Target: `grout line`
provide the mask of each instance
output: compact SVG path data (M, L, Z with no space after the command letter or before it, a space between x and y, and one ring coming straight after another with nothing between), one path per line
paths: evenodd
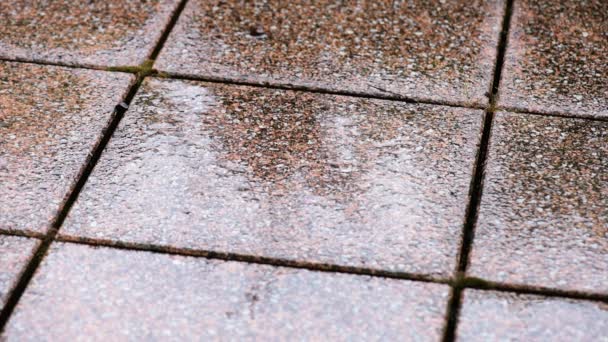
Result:
M521 295L532 295L556 298L572 299L577 300L585 300L603 302L608 304L608 293L588 292L573 290L566 290L541 286L537 286L496 282L472 277L465 277L460 282L460 284L454 283L453 286L459 286L463 289L470 289L486 291L492 291L514 293Z
M75 202L87 179L101 155L110 138L127 108L127 104L121 103L115 107L109 122L102 132L101 138L95 145L92 152L87 159L83 167L77 176L77 180L67 198L61 206L47 233L29 261L16 285L11 292L7 300L5 305L0 312L0 333L2 332L17 304L41 263L49 248L56 236L61 225L65 219L71 207ZM131 86L131 90L138 87L139 83L136 83ZM132 91L127 92L127 102L132 92Z
M250 264L301 269L319 272L339 273L357 275L365 275L375 277L397 279L428 283L443 284L464 289L471 289L514 293L524 295L539 295L547 297L553 297L599 301L608 302L608 293L598 293L559 289L555 288L496 282L474 277L464 277L457 279L451 279L422 274L352 266L345 266L333 264L303 261L234 253L175 247L145 243L140 243L65 235L58 235L55 241L64 243L109 248L128 251L153 253L216 260L241 262Z
M259 88L278 90L290 90L321 94L338 95L361 98L385 100L395 101L414 104L423 104L443 106L471 109L477 109L486 110L485 105L469 105L456 101L447 101L423 99L417 99L403 95L389 94L385 95L376 93L376 94L371 93L346 90L333 90L326 87L294 84L281 82L258 82L241 79L223 77L205 76L201 76L158 71L154 76L167 79L196 81L222 84L247 86Z
M547 112L535 111L513 107L497 107L495 112L503 111L504 112L509 112L519 114L533 115L565 119L579 119L583 120L592 121L608 122L608 116L604 117L596 116L587 114L583 115L583 114L579 115L571 114L560 112Z
M46 235L43 233L27 230L8 229L0 228L0 235L11 236L22 237L39 239L43 239Z
M459 315L461 310L463 289L461 280L465 278L474 236L479 207L483 190L484 169L489 148L492 126L505 55L508 42L508 38L514 0L507 0L505 8L499 42L497 48L497 55L491 88L490 103L484 117L483 131L477 156L475 168L470 187L470 200L467 207L457 267L455 274L456 280L453 285L447 308L443 339L444 342L450 342L455 341Z
M273 90L289 90L320 94L347 96L351 97L392 101L416 104L443 106L467 109L476 109L487 110L486 106L478 105L468 105L457 102L438 101L417 99L408 97L391 95L384 95L361 92L335 90L331 90L320 87L300 86L287 84L273 83L259 83L243 80L198 76L192 76L168 73L149 68L142 68L142 66L127 66L105 67L67 64L56 62L33 60L29 60L18 58L10 59L0 57L0 61L26 64L43 65L76 69L82 69L112 72L130 73L136 75L145 69L147 76L173 80L184 80L240 86L248 86L258 88ZM502 111L523 114L570 119L579 119L583 120L604 122L608 121L608 117L600 117L592 115L567 113L554 111L550 112L544 112L525 109L514 107L496 107L494 112Z
M106 247L123 250L146 252L202 258L213 260L232 261L242 262L251 264L266 265L322 272L340 273L406 280L430 283L446 284L450 284L450 279L430 275L399 271L393 271L366 267L337 265L335 264L270 257L248 254L176 247L147 243L127 242L115 240L102 239L82 237L66 235L59 235L55 241L67 243L86 245L96 247Z
M144 69L146 76L156 77L165 79L194 81L239 86L247 86L272 90L289 90L320 94L346 96L360 98L384 100L414 104L433 105L469 109L485 110L487 108L482 105L467 105L461 102L455 102L435 100L418 99L405 96L375 94L371 93L342 90L332 90L327 88L310 86L296 85L284 83L257 82L219 77L215 77L188 75L168 73L148 67L136 66L111 66L103 67L67 64L47 61L40 61L20 59L12 59L0 58L0 61L39 65L43 65L76 69L81 69L138 74ZM153 53L157 54L160 52L155 50ZM167 39L168 33L167 37L163 35L163 39Z
M474 231L483 188L484 173L485 165L489 148L492 126L494 114L492 110L488 110L485 114L483 122L483 129L474 171L470 188L470 199L466 211L466 215L464 224L461 244L461 248L459 253L456 273L464 275L466 271L474 237Z
M150 73L149 61L145 61L142 65L137 68L137 79L127 90L123 102L120 102L114 109L108 124L101 133L101 139L98 140L79 173L76 181L64 202L61 206L50 227L39 246L33 254L14 287L10 293L4 306L0 312L0 334L2 333L19 301L47 253L51 245L54 241L59 231L71 208L76 201L85 184L102 154L105 148L146 76ZM151 55L151 57L158 53L164 44L173 26L184 7L187 0L182 0L172 17L168 26L163 33Z
M174 11L169 22L162 32L161 36L158 41L151 53L149 57L150 60L156 60L159 54L173 29L182 13L188 1L189 0L181 0L177 7Z
M12 58L0 57L0 62L9 62L14 63L29 64L47 66L51 66L68 68L77 69L85 69L92 70L107 71L109 67L101 66L88 65L56 62L45 60L31 59L19 58L21 57Z

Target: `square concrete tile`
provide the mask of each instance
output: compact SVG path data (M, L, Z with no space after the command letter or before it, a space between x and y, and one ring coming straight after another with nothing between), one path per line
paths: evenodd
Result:
M204 259L65 244L58 244L53 247L19 303L4 332L5 338L17 340L72 340L82 338L95 341L144 339L153 340L375 340L381 339L398 340L437 341L441 335L448 296L448 287L443 285L343 274L325 273L233 262L213 261Z
M608 57L608 2L603 0L592 0L588 1L568 0L557 2L549 0L523 0L514 2L514 10L501 84L499 106L546 113L556 113L594 117L608 117Z
M0 235L0 310L5 304L10 292L15 285L20 275L25 268L35 248L38 244L38 240L20 237Z
M45 232L76 179L88 156L110 119L114 106L121 101L133 77L127 74L13 63L0 62L0 202L2 206L0 213L0 228Z
M564 289L608 293L608 122L520 114L498 113L492 134L483 193L472 253L470 274L496 281Z
M177 74L199 76L217 79L300 86L337 91L406 97L421 100L479 105L487 104L486 93L490 86L504 7L502 0L452 1L435 0L422 2L404 1L366 1L350 2L327 0L313 2L301 0L287 2L273 1L255 1L191 0L186 7L163 49L156 64L157 69Z
M92 1L48 0L12 0L0 2L0 56L6 58L53 62L77 65L116 66L141 64L153 50L177 5L178 0L144 0L132 1L114 0Z
M597 302L512 294L488 291L466 290L458 326L457 340L462 341L559 341L567 342L576 341L605 341L608 337L608 304Z
M85 187L61 231L64 235L154 244L335 264L448 275L454 267L464 219L472 171L481 131L482 112L478 110L402 103L390 101L171 80L149 79L144 84Z

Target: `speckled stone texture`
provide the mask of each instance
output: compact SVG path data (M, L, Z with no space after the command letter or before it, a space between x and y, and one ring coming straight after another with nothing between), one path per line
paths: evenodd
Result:
M608 122L517 114L498 113L495 121L486 170L486 178L472 253L470 273L475 276L497 281L582 291L608 293Z
M579 1L575 0L554 1L548 0L522 0L514 2L514 10L500 91L499 106L546 113L556 113L594 117L608 117L608 57L608 1L602 0Z
M285 2L273 1L191 0L187 5L156 63L157 68L171 73L261 83L265 82L350 92L415 98L421 100L480 105L487 104L486 93L490 86L504 6L503 0L474 1L350 1L325 0L313 2L302 0Z
M89 340L207 340L211 339L262 340L395 340L436 341L440 339L448 293L448 286L352 275L325 273L233 262L228 262L73 245L57 244L51 250L17 307L4 333L9 340L57 340L85 338Z
M0 202L2 206L0 213L0 228L42 232L46 231L91 151L109 121L114 107L121 100L133 77L126 74L12 63L0 62Z
M457 336L459 341L561 341L565 342L576 341L605 341L608 337L608 304L597 302L512 294L487 291L466 290L458 326Z
M177 5L178 0L140 0L134 1L114 0L92 1L50 0L12 0L0 2L0 57L73 64L77 65L116 66L141 64L150 54L168 23L173 12Z
M17 281L19 276L26 266L27 263L32 254L34 249L37 245L37 240L20 237L8 236L0 235L0 309L3 307L8 297L9 293Z
M448 275L454 267L466 206L471 175L480 135L482 112L477 110L401 103L388 101L224 85L154 79L148 79L144 84L85 187L61 231L64 235L166 245L344 265Z

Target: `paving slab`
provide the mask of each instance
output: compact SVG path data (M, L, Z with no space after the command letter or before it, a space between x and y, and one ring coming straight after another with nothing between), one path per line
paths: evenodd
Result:
M477 228L473 245L470 274L490 280L571 290L608 293L608 122L517 114L501 113L497 114L492 134Z
M499 106L504 107L546 113L555 113L594 117L608 117L608 62L605 58L608 54L608 2L603 0L592 0L588 1L568 0L557 2L549 0L523 0L514 2L514 9L499 96Z
M407 104L397 102L301 92L148 78L116 132L61 230L62 235L217 251L313 262L448 275L454 266L463 224L471 176L481 132L482 110Z
M452 1L434 0L422 2L400 1L366 1L350 2L327 0L313 2L301 0L287 2L273 1L193 0L188 3L163 49L156 64L157 69L171 73L227 80L235 80L259 83L269 83L338 91L413 98L420 100L457 103L484 106L488 100L485 94L490 87L505 2L497 0L479 1Z
M608 337L608 304L599 302L514 294L502 292L471 290L466 289L457 332L457 340L464 341L545 341L606 341Z
M0 57L5 58L29 60L92 66L110 66L139 65L147 58L154 48L177 6L178 0L154 0L132 1L112 0L94 1L46 0L13 0L0 2Z
M11 290L15 286L19 276L25 268L27 263L32 255L34 249L38 244L38 240L22 237L0 235L0 309L4 306Z
M45 232L76 179L88 156L110 119L114 106L120 101L134 77L126 74L5 62L0 62L0 201L2 208L0 212L0 228L11 230L25 230L35 232Z
M449 288L444 285L345 274L325 273L260 265L103 248L61 243L54 245L19 303L4 332L7 340L56 340L85 338L89 340L190 340L223 339L252 340L376 340L385 339L427 341L438 341L441 335Z

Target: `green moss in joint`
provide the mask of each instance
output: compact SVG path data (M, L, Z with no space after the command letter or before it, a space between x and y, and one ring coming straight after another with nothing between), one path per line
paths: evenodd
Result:
M154 61L149 59L147 59L141 64L140 69L140 73L143 77L144 76L154 73L155 71L153 68Z
M141 69L141 67L139 66L115 66L111 67L107 67L106 69L107 71L116 72L136 73L139 73Z
M146 76L157 72L153 68L154 61L147 58L141 65L137 66L115 66L106 68L107 71L118 72L123 72L137 74L141 76Z
M489 282L483 279L475 277L464 277L459 279L456 282L458 287L465 288L487 289L488 289L492 288L492 284Z

